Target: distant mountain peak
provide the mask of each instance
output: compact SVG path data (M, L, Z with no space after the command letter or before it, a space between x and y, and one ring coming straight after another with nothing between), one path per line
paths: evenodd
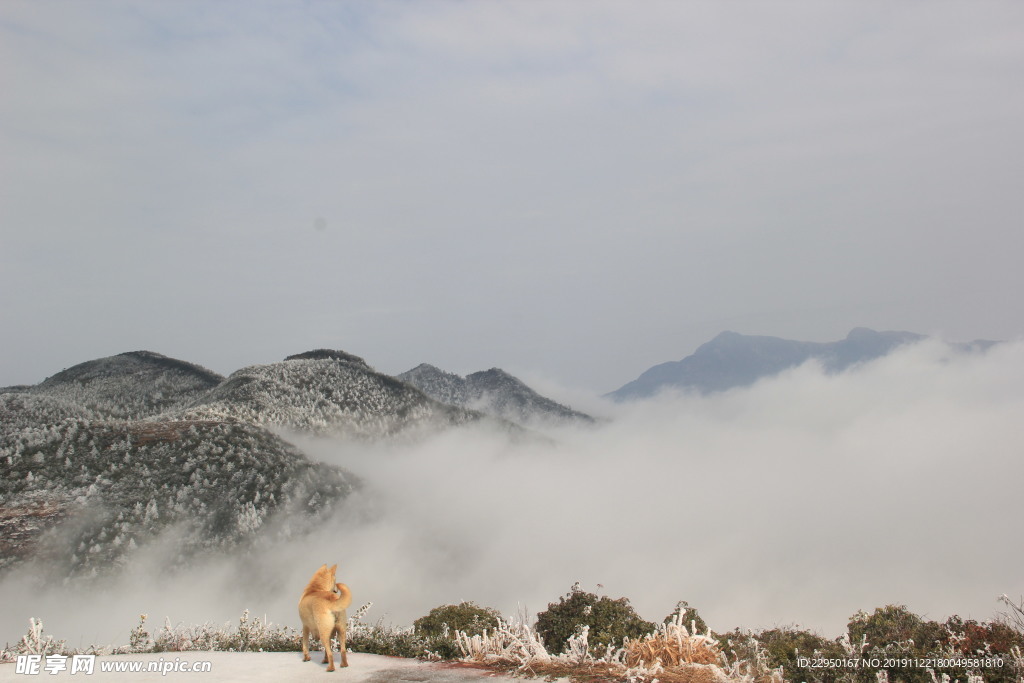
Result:
M838 372L857 364L884 356L901 345L925 340L924 335L903 331L878 331L865 327L854 327L843 340L832 342L806 342L767 336L746 335L730 331L720 333L682 360L663 363L650 368L633 381L606 396L618 400L650 397L665 389L690 390L706 393L750 385L762 378L774 375L812 359L818 359L828 372ZM993 342L973 342L956 346L961 350L983 350Z

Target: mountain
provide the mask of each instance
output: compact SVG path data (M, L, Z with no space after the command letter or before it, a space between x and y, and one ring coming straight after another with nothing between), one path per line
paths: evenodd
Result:
M264 428L240 423L185 421L98 421L71 418L24 429L5 429L0 438L0 569L37 556L46 558L46 567L64 575L94 574L127 561L130 555L165 531L173 528L179 561L195 554L234 547L256 540L264 529L273 527L276 534L313 530L316 519L330 511L358 485L354 477L341 469L309 461L301 452ZM0 418L7 405L0 400Z
M374 370L363 359L343 351L320 349L290 356L281 362L243 368L226 378L193 364L144 350L81 363L32 386L6 387L0 394L0 571L39 557L46 568L64 576L92 575L126 563L134 553L172 532L177 563L187 562L190 557L310 531L360 484L345 470L310 460L275 429L363 438L406 436L472 423L488 423L518 438L528 432L513 424L477 411L436 401L415 387Z
M230 375L226 380L175 413L182 420L230 420L306 432L361 437L380 437L476 422L486 417L477 412L438 402L416 388L393 377L375 371L361 358L340 351L319 350L291 356L281 362L244 368Z
M522 425L554 424L576 422L593 423L593 418L538 394L519 379L498 368L473 373L465 377L450 373L428 364L422 364L396 377L420 389L423 393L443 403L474 409Z
M925 336L909 332L893 331L880 332L865 328L854 328L844 340L823 343L797 341L765 336L752 336L726 331L701 346L691 355L681 360L659 364L647 370L636 379L606 396L620 401L650 397L665 389L690 390L706 393L750 385L762 378L771 376L812 359L819 360L827 372L839 372L857 364L883 356L902 345L923 340ZM983 350L996 342L980 341L954 346L963 350Z
M134 351L82 363L55 374L34 387L22 388L23 392L36 396L43 396L64 404L74 405L91 413L117 419L135 419L154 415L188 403L221 383L225 379L220 375L197 365L147 351Z
M190 417L181 415L190 406L201 405L228 380L200 366L146 351L136 351L82 363L59 373L34 386L7 388L0 396L0 570L39 557L47 568L65 576L94 574L122 563L165 531L173 531L180 562L193 555L257 542L275 534L304 533L352 492L359 482L341 468L314 462L256 420L238 419L237 415Z

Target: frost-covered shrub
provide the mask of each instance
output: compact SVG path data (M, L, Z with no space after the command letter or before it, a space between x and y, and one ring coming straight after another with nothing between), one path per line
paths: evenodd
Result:
M227 642L227 649L237 651L294 651L300 649L299 634L295 629L284 626L275 626L260 617L249 619L249 610L245 610L240 618L233 635Z
M947 620L944 625L945 652L952 656L980 658L998 658L1004 663L1002 667L989 669L984 672L984 679L993 683L1017 683L1024 680L1024 632L1017 631L1012 624L1005 621L978 622L974 620L966 620L954 615Z
M403 628L384 623L382 619L373 624L364 624L360 623L349 627L347 634L347 644L350 651L372 654L410 658L427 656L428 648L428 642L426 638L418 634L411 628Z
M681 624L685 627L692 633L704 633L708 632L708 626L698 612L696 608L689 606L688 601L679 601L672 613L665 617L662 623L667 624L676 622Z
M44 635L42 620L30 618L30 626L28 631L14 648L12 657L22 654L46 655L59 654L66 650L66 640L55 640L52 635Z
M138 624L129 632L129 645L105 649L114 654L193 651L233 651L266 652L296 651L300 649L298 632L290 627L273 625L264 618L257 617L250 620L249 610L245 610L234 628L229 622L219 626L208 622L201 625L173 625L168 618L159 632L153 637L146 627L147 614L142 614Z
M990 653L1009 654L1014 647L1024 647L1024 633L1016 631L1011 625L1003 621L985 622L978 622L974 620L966 620L954 615L945 622L945 637L954 651L967 655L972 655Z
M901 605L889 605L870 612L860 611L850 619L848 631L839 638L832 640L808 631L794 628L779 628L747 633L736 630L718 637L728 660L738 670L769 672L778 671L787 680L815 683L874 683L881 681L912 683L935 683L941 681L985 681L991 683L1020 683L1024 674L1024 660L1018 658L1022 636L1015 636L1014 630L1004 622L979 623L954 616L944 623L926 620ZM961 666L929 667L920 662L958 660L966 657L1001 661L1002 665L977 670ZM863 666L850 668L835 667L815 668L798 665L820 659L864 661L875 660L884 664L879 668Z
M136 627L131 630L129 637L129 643L127 651L133 653L151 651L154 643L149 633L146 628L145 624L148 614L140 614L140 620Z
M781 671L785 679L796 681L822 681L822 670L798 666L801 658L823 658L832 659L845 658L848 654L839 643L807 630L802 630L795 627L781 627L750 633L746 633L736 630L718 637L730 662L762 662L761 667L768 671Z
M348 619L347 640L348 649L354 652L392 656L436 659L453 658L458 655L450 638L437 637L438 641L443 640L448 642L435 643L433 638L429 638L416 632L414 628L404 628L384 623L382 618L373 624L363 623L362 619L373 603L365 603ZM443 650L444 655L431 649L432 645Z
M903 605L889 605L875 609L871 614L861 610L849 620L847 635L850 642L861 643L864 656L895 661L912 658L925 659L944 651L946 632L942 625L933 621L926 621ZM890 680L902 680L911 683L931 683L932 674L923 667L887 668L886 673Z
M870 647L882 648L911 643L916 648L935 648L942 636L942 626L934 622L927 622L903 605L888 605L877 609L871 614L861 611L851 618L848 624L848 631L850 639L855 642L865 639Z
M414 625L417 632L429 636L445 635L458 630L470 635L480 635L483 631L496 628L501 617L500 613L495 609L487 607L481 607L472 602L464 602L454 605L447 605L436 607L430 611L428 615L415 620Z
M716 634L716 638L720 643L726 664L726 668L730 673L730 678L739 678L746 681L762 683L789 681L810 681L818 679L792 677L772 656L760 640L761 633L737 628L725 634Z
M620 647L625 637L638 638L655 630L655 625L640 618L629 604L628 598L613 599L582 591L577 583L557 603L550 603L547 610L538 614L536 629L540 634L547 649L553 652L563 652L568 640L584 626L589 627L589 641L592 648L604 649L609 646Z
M67 648L65 640L56 640L52 635L44 635L43 624L40 619L30 618L28 632L11 648L9 644L0 648L0 662L14 662L19 655L41 655L45 657L52 655L61 655L68 656L76 654L111 654L111 648L100 648L94 645L82 648Z

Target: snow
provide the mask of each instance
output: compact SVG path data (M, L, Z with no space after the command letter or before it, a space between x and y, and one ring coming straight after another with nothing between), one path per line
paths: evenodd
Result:
M37 675L16 673L16 664L0 664L0 682L13 681L24 683L35 680L80 680L92 683L107 681L125 683L129 681L173 681L184 680L213 682L218 681L265 681L279 683L307 681L332 681L350 683L401 683L405 681L423 683L457 683L486 680L504 681L523 680L485 670L451 663L431 663L415 660L360 653L348 653L349 667L327 673L325 664L320 663L322 652L311 652L312 662L302 662L300 652L268 653L190 652L97 656L93 674L61 672L53 675L42 669ZM194 666L201 662L210 662L210 671L172 671L164 675L158 671L137 673L100 671L100 662L155 662L158 667L177 662Z

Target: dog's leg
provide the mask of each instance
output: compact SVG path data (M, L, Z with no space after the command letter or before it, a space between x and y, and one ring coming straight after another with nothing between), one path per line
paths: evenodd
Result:
M339 635L340 651L340 664L343 668L348 666L347 657L347 646L346 642L347 636L347 625L342 624L335 628L337 629Z
M309 628L304 625L303 627L301 641L303 656L303 661L309 661L310 659L308 647L308 641L310 632Z
M321 619L319 626L321 640L325 650L323 663L328 663L327 671L335 671L333 653L331 643L331 638L333 630L333 621L325 623L326 620Z

